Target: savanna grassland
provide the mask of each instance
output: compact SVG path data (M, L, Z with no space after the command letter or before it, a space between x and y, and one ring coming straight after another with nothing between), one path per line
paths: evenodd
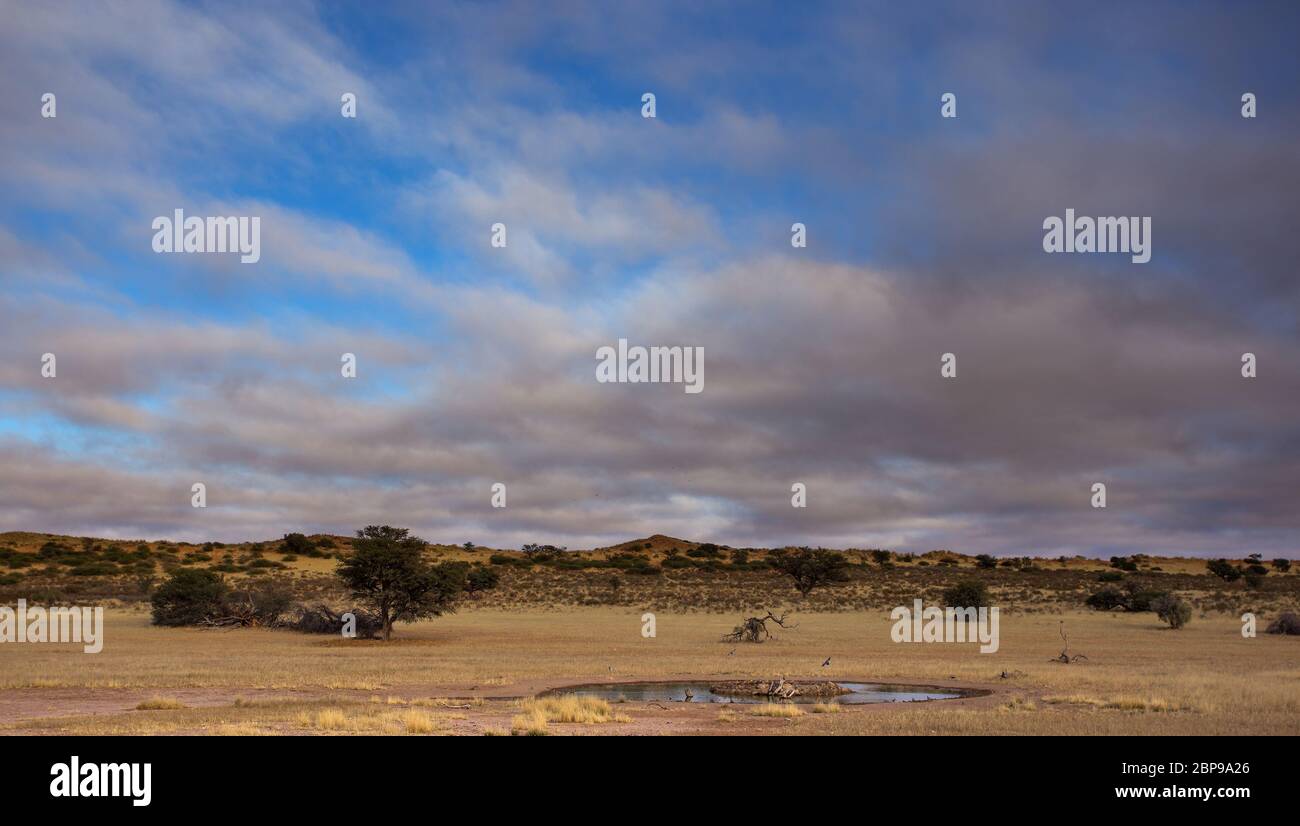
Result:
M347 606L331 571L350 546L346 537L309 537L287 549L281 541L233 546L76 539L35 534L0 534L0 602L107 604L103 652L85 656L76 645L0 644L0 731L5 733L240 734L651 734L694 733L895 734L1300 734L1300 637L1262 633L1271 617L1300 607L1300 577L1292 570L1228 582L1207 573L1204 560L1130 557L1121 572L1108 561L1071 559L982 561L942 551L914 557L849 550L848 578L800 596L787 578L765 566L766 550L718 548L660 536L590 552L534 553L435 545L429 554L497 570L497 587L464 597L453 614L401 626L390 643L265 628L165 628L151 625L147 595L170 570L187 567L215 568L233 582L278 582L301 599ZM534 698L541 690L579 683L680 679L781 677L891 682L979 689L987 693L962 699L851 708L805 706L792 710L746 706ZM999 651L982 656L974 644L893 643L889 610L918 598L934 602L952 583L982 581L1002 613ZM1195 607L1190 623L1170 630L1154 613L1092 610L1083 602L1105 579L1174 593ZM786 614L789 626L762 644L721 642L744 615L769 611ZM1260 616L1258 637L1243 639L1240 615L1249 609ZM1077 663L1052 662L1063 648L1062 629ZM655 613L655 637L641 636L646 611Z

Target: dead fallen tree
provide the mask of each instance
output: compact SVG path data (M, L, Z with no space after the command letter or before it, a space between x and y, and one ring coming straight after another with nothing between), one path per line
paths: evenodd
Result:
M1064 647L1059 655L1048 661L1055 662L1059 662L1065 664L1075 663L1081 660L1087 660L1086 656L1082 654L1078 654L1070 655L1068 647L1069 643L1067 634L1064 629L1063 620L1060 624L1060 635L1064 642Z
M377 613L362 611L339 612L323 604L312 606L301 606L295 619L286 623L284 627L306 633L330 634L341 635L344 629L345 619L344 614L351 614L355 622L355 634L357 638L368 639L376 637L382 629L382 621Z
M287 605L259 603L255 596L250 594L240 599L226 599L212 612L195 623L199 627L220 628L253 627L282 628L307 633L342 635L345 629L355 632L355 637L365 639L377 637L383 625L376 613L364 611L337 611L324 604L309 606L299 605L291 607Z
M279 627L283 616L290 608L290 597L288 591L280 586L272 584L266 586L228 593L221 598L213 601L205 614L193 624L203 627Z
M747 642L760 643L772 637L772 633L767 626L767 622L773 622L781 628L791 630L798 626L794 625L787 625L785 613L778 617L769 611L765 617L748 617L730 633L723 636L721 641L728 642Z
M852 692L836 683L828 681L791 682L780 677L770 680L747 680L725 681L710 684L709 689L712 693L725 696L767 697L772 700L788 700L798 696L829 698Z
M1284 612L1266 628L1266 633L1273 634L1300 635L1300 616L1292 612Z

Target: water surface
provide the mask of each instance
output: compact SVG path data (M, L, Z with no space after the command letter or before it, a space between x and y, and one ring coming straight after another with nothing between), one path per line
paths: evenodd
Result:
M749 695L715 694L709 690L710 682L651 682L584 685L561 688L546 692L542 696L563 694L594 697L613 702L681 702L734 704L751 704L771 702L792 702L797 704L836 703L848 705L880 703L913 702L959 698L968 694L956 689L945 690L934 688L874 683L836 682L851 693L831 697L797 696L787 700Z

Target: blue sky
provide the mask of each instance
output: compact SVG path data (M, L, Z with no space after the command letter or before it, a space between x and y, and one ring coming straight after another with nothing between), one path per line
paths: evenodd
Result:
M236 540L393 522L440 541L593 546L657 532L740 545L802 544L1004 553L1296 554L1294 495L1300 477L1294 216L1297 169L1297 10L1286 4L1095 4L1084 17L1066 3L718 4L701 11L688 4L227 4L147 2L103 5L7 4L0 55L0 530ZM593 352L617 340L705 347L707 390L695 397L670 386L597 385ZM248 266L227 255L155 255L150 221L179 208L191 215L260 215L263 259ZM1070 207L1083 214L1151 216L1154 257L1044 255L1041 221ZM938 378L943 352L958 353L959 378ZM209 485L209 508L188 507L192 482ZM508 508L488 506L491 482L508 483ZM1258 353L1260 377L1240 378L1240 356ZM809 508L790 508L790 485L808 484ZM1104 512L1088 505L1095 481L1111 490ZM939 117L942 93L958 95L958 118ZM808 248L790 248L793 221L807 224ZM487 243L495 221L508 225L506 250ZM358 379L339 376L344 352L358 355ZM1259 117L1240 117L1242 93L1258 95ZM342 93L358 95L358 118L340 117ZM42 93L57 94L58 117L40 117ZM40 356L58 356L58 377L40 377ZM642 93L657 95L657 118L640 117Z

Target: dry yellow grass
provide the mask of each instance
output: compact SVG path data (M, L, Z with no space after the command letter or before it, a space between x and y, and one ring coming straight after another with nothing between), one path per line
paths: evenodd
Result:
M1017 696L1011 698L999 706L999 711L1006 712L1035 711L1037 707L1035 703L1021 696Z
M816 714L829 714L840 713L844 711L844 707L837 703L816 703L811 706L810 711Z
M597 698L573 695L564 695L524 701L521 706L525 714L540 713L547 722L563 723L600 724L614 722L628 722L630 718L622 714L615 714L606 700Z
M333 707L321 708L315 711L302 711L294 719L296 728L327 732L381 734L429 734L442 732L446 718L436 717L425 711L413 709L401 710L375 710L358 704L352 705L356 712L350 713L345 708Z
M212 733L218 736L262 736L272 734L275 732L251 723L230 723L219 725Z
M764 703L752 707L749 712L752 716L782 718L791 718L804 716L805 712L792 703Z
M322 710L317 713L314 720L314 727L326 730L339 730L345 728L348 724L348 719L344 712L339 709L330 708Z
M509 704L444 698L464 693L512 695L559 684L633 679L823 677L946 685L958 680L991 684L1007 695L980 707L945 706L943 702L810 714L778 729L794 733L899 734L1300 734L1300 639L1265 635L1243 640L1237 617L1209 615L1176 632L1162 629L1154 615L1060 614L1002 614L1000 651L981 656L973 646L892 643L886 613L792 613L799 627L761 645L725 646L717 640L736 623L733 614L657 614L657 638L641 638L640 611L609 607L546 611L469 610L435 621L399 627L400 642L345 644L309 635L259 629L216 631L152 627L146 611L113 609L105 613L105 647L101 654L70 656L71 646L0 646L0 688L5 700L0 728L12 731L94 734L221 733L223 727L251 726L261 733L406 733L400 715L413 707L465 711L470 721L439 720L439 724L474 734L511 724ZM1070 666L1048 661L1060 650L1058 623L1065 619L1072 649L1090 658ZM137 704L151 697L179 696L195 708L131 713ZM349 721L334 729L316 726L316 715L324 708L338 709ZM1035 708L997 712L1012 697L1021 697ZM836 652L834 675L819 668L827 652ZM636 727L644 723L635 703L628 703ZM623 727L596 727L590 733L611 733Z
M402 718L407 732L414 734L426 734L434 732L437 728L435 721L428 713L419 711L412 710L407 712Z
M141 702L135 708L142 711L149 710L168 710L181 709L187 707L183 703L176 699L166 697L156 696Z
M544 736L549 734L547 716L540 708L531 708L520 714L513 717L511 723L511 734L521 736Z

